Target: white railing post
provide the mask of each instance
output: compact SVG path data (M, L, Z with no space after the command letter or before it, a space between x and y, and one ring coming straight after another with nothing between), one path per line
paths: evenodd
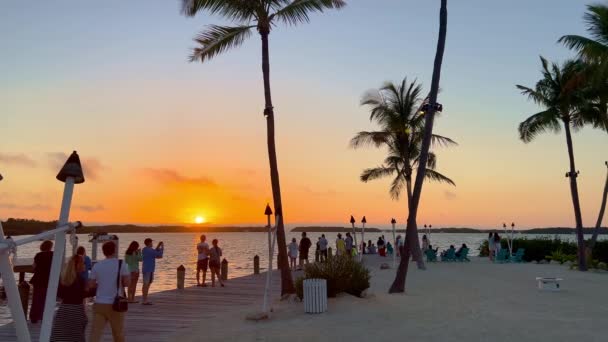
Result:
M55 234L55 248L52 261L46 299L44 308L43 319L40 334L40 342L49 342L56 303L58 284L66 247L65 231ZM59 220L59 225L66 224L68 220L70 209L74 185L74 177L67 177L65 184L64 191Z
M56 304L58 284L66 247L65 231L55 234L55 250L52 261L46 299L44 308L42 325L40 332L40 342L48 342L50 338ZM74 151L70 156L58 174L56 178L65 183L58 225L60 226L68 223L74 185L79 184L84 182L84 177L78 154Z
M8 303L15 326L17 338L19 342L30 342L31 340L25 316L20 298L19 292L14 275L12 264L9 258L10 256L10 249L0 250L0 271L7 296ZM4 233L1 222L0 223L0 243L5 241Z

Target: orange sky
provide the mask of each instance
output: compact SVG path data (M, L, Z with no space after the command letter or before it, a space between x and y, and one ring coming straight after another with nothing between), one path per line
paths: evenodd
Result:
M4 45L0 65L0 171L6 179L0 183L0 217L57 219L63 185L53 178L68 154L75 148L82 158L87 182L76 187L71 218L89 222L192 223L197 215L215 224L265 224L264 207L271 199L263 107L259 39L253 38L240 48L203 65L186 63L192 36L205 24L218 21L207 17L188 20L180 16L174 2L151 4L144 16L135 5L115 0L78 9L69 1L31 7L26 2L0 3L0 39ZM566 171L568 164L563 134L542 136L527 146L518 140L517 124L539 109L518 93L514 84L533 85L539 75L539 53L558 61L572 55L555 41L563 34L583 33L583 2L553 6L549 0L491 3L478 0L452 6L440 98L446 111L437 121L436 131L459 142L459 147L438 150L438 170L452 178L458 186L425 184L418 224L438 226L494 227L514 220L519 227L574 225ZM371 2L352 2L345 11L315 17L310 25L273 31L271 38L271 74L277 121L277 142L286 224L348 224L349 217L366 215L370 225L388 224L392 216L404 223L407 203L392 201L388 194L389 179L364 184L357 180L362 169L381 164L383 150L350 150L347 143L357 131L371 129L366 110L358 105L361 94L385 81L417 78L428 90L436 39L436 27L421 31L436 14L436 8L419 1L415 12L406 9L412 2L390 2L370 15ZM586 129L573 136L585 225L595 224L606 168L608 134ZM385 33L395 31L403 42L396 45ZM511 19L517 15L520 24L514 27ZM470 25L470 16L475 15L477 25Z

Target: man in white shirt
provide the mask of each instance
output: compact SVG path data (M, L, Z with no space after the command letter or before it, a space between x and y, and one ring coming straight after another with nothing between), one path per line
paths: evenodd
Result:
M130 279L130 274L126 263L116 258L116 246L113 241L109 241L103 244L102 249L106 259L95 264L92 269L89 280L89 284L91 288L97 287L95 301L93 309L93 323L90 338L90 342L96 342L100 341L106 324L109 321L112 330L113 340L116 342L124 342L124 312L117 312L113 310L113 305L116 295L124 296L124 287L128 286ZM120 284L117 283L120 277Z
M324 234L323 233L319 241L320 253L320 260L321 262L326 261L327 257L327 254L328 242Z
M200 239L200 243L197 244L198 257L197 264L197 271L196 275L197 279L197 286L202 287L206 287L205 280L206 282L206 274L208 269L209 257L209 246L206 242L206 236L201 234ZM203 273L203 280L201 285L200 278L200 274L201 270Z

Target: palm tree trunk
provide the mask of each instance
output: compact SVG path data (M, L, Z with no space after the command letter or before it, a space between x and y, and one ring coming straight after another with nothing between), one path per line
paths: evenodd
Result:
M601 204L600 209L593 234L590 242L587 247L589 254L592 250L597 240L605 212L608 196L608 172L607 175L604 189Z
M268 42L269 30L260 30L262 42L262 63L264 87L265 103L264 114L267 120L267 141L269 158L271 182L274 204L275 215L278 216L277 229L278 257L278 262L281 274L281 295L290 294L295 293L295 288L293 283L291 271L288 265L284 224L278 166L276 153L275 138L274 113L271 96L270 81L269 54L269 40Z
M575 166L574 157L573 146L569 121L564 119L564 121L569 158L570 170L569 175L571 192L576 224L576 231L578 247L578 258L579 270L586 271L587 269L585 251L585 243L584 239L582 217L579 198L577 182L577 174Z
M426 269L419 241L419 237L417 229L414 233L414 238L411 240L414 240L414 245L412 245L410 249L411 251L412 259L417 262L417 267L422 270ZM406 183L408 199L408 216L409 214L409 208L412 201L412 188L411 175L406 177Z
M439 37L438 40L433 72L430 94L430 109L425 118L425 130L422 143L412 198L410 205L406 231L406 243L413 247L418 242L417 235L417 213L422 191L422 187L425 176L433 129L435 110L439 88L439 83L447 33L447 0L441 0ZM392 292L405 292L405 281L407 274L407 259L404 266L404 257L403 255L394 281L390 290ZM409 259L409 252L407 256Z

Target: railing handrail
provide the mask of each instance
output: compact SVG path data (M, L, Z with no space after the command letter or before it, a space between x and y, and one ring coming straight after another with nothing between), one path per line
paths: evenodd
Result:
M0 242L0 253L15 246L20 246L32 242L47 238L48 237L53 236L57 233L63 232L68 230L80 228L83 224L79 221L62 225L52 230L47 231L9 243L6 242L6 240Z

